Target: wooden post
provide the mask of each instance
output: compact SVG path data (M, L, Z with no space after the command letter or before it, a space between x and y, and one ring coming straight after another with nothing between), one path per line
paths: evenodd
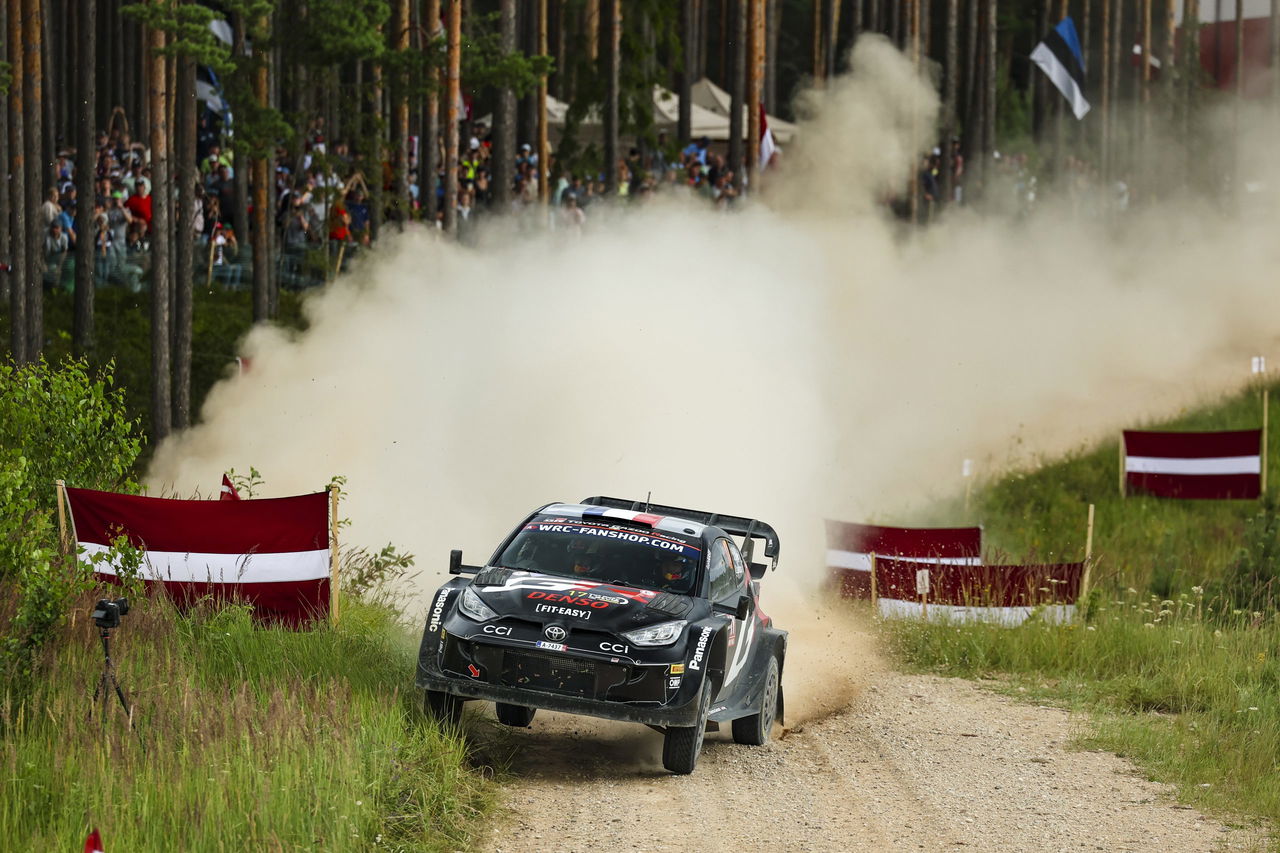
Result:
M339 487L331 484L329 488L330 502L330 544L331 556L330 623L332 627L337 627L339 619L339 608L340 594L338 520Z
M1262 418L1261 455L1260 486L1260 494L1265 495L1267 491L1267 478L1268 458L1269 388L1264 386L1262 390L1263 413Z
M69 542L66 517L65 504L66 497L64 481L60 479L55 481L55 486L59 531L59 541L60 551L65 557L69 552Z
M207 290L211 289L215 252L215 235L211 233L209 241L209 250L207 270L206 285Z
M1119 494L1122 499L1127 496L1126 491L1125 454L1125 442L1123 433L1122 431L1119 444Z
M876 554L873 551L870 555L871 571L871 589L872 617L875 618L879 615L877 582L876 578L877 560Z
M1093 538L1095 511L1095 505L1091 503L1088 508L1085 555L1083 572L1079 590L1077 596L1078 607L1077 612L1079 612L1079 605L1084 602L1088 592L1091 575Z

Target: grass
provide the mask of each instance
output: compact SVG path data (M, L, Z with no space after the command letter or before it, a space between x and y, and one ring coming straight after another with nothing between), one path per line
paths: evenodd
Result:
M1262 501L1185 501L1119 497L1116 441L987 484L974 495L972 520L981 522L990 549L1020 560L1075 560L1083 554L1086 506L1096 504L1094 596L1090 596L1088 622L1055 626L1033 619L1016 629L982 624L948 624L901 621L882 623L885 638L900 660L915 669L968 678L995 679L1002 690L1090 712L1093 725L1081 744L1130 757L1153 778L1175 785L1182 800L1221 814L1237 814L1280 827L1280 614L1273 603L1258 610L1240 609L1229 596L1242 568L1272 582L1280 572L1276 559L1276 504ZM1179 430L1239 429L1259 426L1259 394L1253 389L1154 427ZM1270 482L1276 484L1277 443L1269 444Z
M444 732L423 716L412 680L416 643L388 608L352 601L344 609L341 627L294 631L257 627L240 606L179 616L164 600L139 603L112 639L121 683L135 706L134 731L113 695L103 717L90 698L103 667L97 630L82 617L54 643L45 670L49 678L23 707L0 706L0 725L8 730L0 741L0 834L18 849L65 849L82 841L90 826L99 827L107 848L133 851L204 850L452 850L469 847L492 794L490 784L469 767L466 743L457 732Z

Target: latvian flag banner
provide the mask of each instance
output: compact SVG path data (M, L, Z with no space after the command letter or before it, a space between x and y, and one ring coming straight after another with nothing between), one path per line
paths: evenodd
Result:
M1256 499L1261 492L1261 429L1209 432L1162 432L1124 431L1124 469L1126 494L1139 493L1168 498L1199 499Z
M74 533L84 559L108 550L110 542L122 535L145 552L141 575L148 588L160 583L180 607L204 598L245 601L253 606L257 619L294 624L328 615L330 599L330 551L329 496L326 492L276 499L234 500L176 500L67 488L66 492ZM94 567L100 580L116 581L116 571L107 564Z
M876 557L876 578L880 616L892 618L927 618L931 621L981 621L1009 625L1021 624L1035 610L1043 620L1056 623L1073 620L1083 574L1084 563L1041 565L935 565Z
M877 554L877 560L883 557L920 561L933 565L979 565L981 561L981 527L947 528L906 528L886 527L828 520L826 524L828 549L827 558L828 569L844 597L871 599L871 553Z
M1030 59L1044 71L1054 85L1068 101L1076 118L1080 121L1091 108L1084 95L1085 71L1079 39L1072 19L1066 16L1031 53Z

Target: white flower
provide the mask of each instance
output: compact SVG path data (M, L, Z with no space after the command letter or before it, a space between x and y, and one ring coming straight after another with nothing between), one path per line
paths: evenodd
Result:
M1192 586L1192 592L1196 595L1202 595L1204 591L1203 587L1199 586Z

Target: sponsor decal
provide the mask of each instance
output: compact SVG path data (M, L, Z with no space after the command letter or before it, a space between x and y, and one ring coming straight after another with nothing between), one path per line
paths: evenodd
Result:
M608 642L602 642L598 644L601 651L619 654L629 654L629 646L624 644Z
M526 598L532 600L542 600L598 609L610 607L610 600L593 600L584 593L580 593L575 595L541 591L535 591L527 594Z
M468 664L468 672L472 678L480 678L481 671L473 664Z
M555 642L563 641L568 633L566 629L558 625L549 625L544 628L544 634L548 640Z
M618 596L606 595L590 591L580 592L580 596L595 600L609 603L615 605L624 605L628 603L628 599L624 597Z
M726 705L722 705L717 707L711 708L708 712L708 714L713 714L721 712L725 710L727 706Z
M669 665L669 675L682 675L685 670L685 665L681 663Z
M535 612L540 613L547 613L570 616L585 620L590 618L592 612L588 610L580 610L570 607L542 604L535 606Z
M706 651L707 644L712 630L711 626L707 626L702 628L700 635L696 643L694 654L687 667L693 671L700 671L702 668L702 664Z
M486 625L482 629L484 633L502 636L511 636L512 632L512 626Z
M445 603L452 591L450 588L442 588L438 594L430 615L430 619L428 627L429 632L434 633L438 631L442 617Z
M557 643L542 641L537 641L536 645L537 648L555 651L564 652L568 650L568 645L561 643Z
M565 533L632 542L670 551L680 552L695 557L700 553L700 549L682 542L655 535L645 534L626 529L593 525L582 523L553 523L548 520L528 524L524 529L538 532Z
M668 679L668 688L674 690L679 688L682 681L682 677L672 677Z

